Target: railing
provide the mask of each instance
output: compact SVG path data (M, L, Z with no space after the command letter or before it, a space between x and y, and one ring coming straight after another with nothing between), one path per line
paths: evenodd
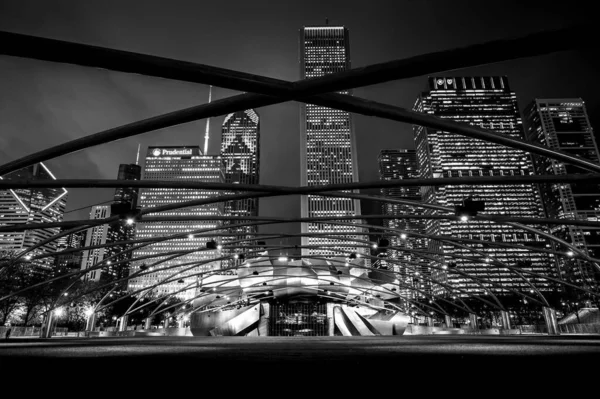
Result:
M559 325L558 324L559 330L562 334L600 334L600 324L563 324Z
M39 336L41 327L31 326L11 326L11 332L10 337L30 337ZM64 327L56 327L53 331L53 336L67 336L68 332L68 328ZM0 327L0 338L5 338L6 334L7 327L3 326L4 327Z

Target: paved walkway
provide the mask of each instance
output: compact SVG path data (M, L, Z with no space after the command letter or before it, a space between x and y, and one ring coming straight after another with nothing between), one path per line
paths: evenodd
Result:
M452 336L336 337L147 337L101 338L12 339L0 342L0 369L9 373L30 368L44 371L47 375L74 377L80 373L84 376L127 375L138 372L145 378L172 376L187 378L201 378L206 381L230 383L242 379L271 381L268 384L306 384L313 378L319 380L324 377L345 380L344 384L374 384L382 389L391 384L433 384L428 389L447 389L434 385L440 383L478 381L482 378L497 382L505 379L539 384L556 374L562 379L571 374L581 377L596 370L600 360L600 336L473 336L457 335ZM234 384L229 389L243 388Z

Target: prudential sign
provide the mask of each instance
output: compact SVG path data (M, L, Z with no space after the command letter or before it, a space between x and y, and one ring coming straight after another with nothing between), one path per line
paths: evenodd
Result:
M189 156L194 155L194 148L155 148L150 150L151 155L155 157L164 156Z

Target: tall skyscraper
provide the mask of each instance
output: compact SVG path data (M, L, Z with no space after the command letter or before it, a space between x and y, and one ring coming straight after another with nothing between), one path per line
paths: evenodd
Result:
M81 264L83 253L83 251L75 251L56 256L54 270L56 275L59 275L81 269ZM87 229L79 232L73 233L60 237L57 241L57 252L59 253L63 251L80 248L85 245L86 235ZM62 227L61 232L70 229Z
M352 124L351 115L347 112L310 104L301 104L301 185L307 186L354 182L358 181L356 142ZM327 26L304 27L300 31L300 66L302 79L322 76L350 69L349 38L348 30L342 26ZM361 215L360 201L343 198L330 198L308 195L301 198L301 217L332 217ZM357 249L352 241L341 241L318 237L302 237L302 245L329 245L332 250L314 249L303 250L303 255L313 255L338 256L342 254L336 251L367 253L366 249ZM339 238L358 239L365 239L365 236L356 233L367 233L358 227L310 222L302 224L302 233L348 233ZM342 94L349 94L349 91L343 91Z
M157 293L162 294L178 292L176 296L189 299L195 295L195 288L179 293L185 286L196 281L195 274L220 268L220 264L213 262L197 265L193 264L213 259L219 256L218 250L206 250L206 243L213 240L208 235L188 237L190 231L220 227L220 222L215 220L199 220L163 222L145 222L143 220L137 224L136 239L153 238L181 234L182 238L166 241L157 242L134 251L133 258L155 255L161 256L132 262L131 273L137 272L142 264L146 264L153 273L129 279L128 291L134 291L151 286L168 277L173 277L172 281L157 288ZM224 177L221 156L202 155L198 146L187 146L183 147L149 147L146 156L143 179L148 180L194 181L220 183L224 182ZM219 190L204 190L156 188L142 190L140 196L140 206L145 208L194 200L206 199L220 195ZM161 217L222 216L223 206L218 203L146 215ZM174 251L200 250L167 261L153 268L151 265L172 256Z
M103 259L114 256L105 267L97 269L85 274L84 280L99 281L102 274L111 279L120 279L128 275L130 265L128 261L132 256L132 252L123 252L132 247L132 244L118 244L105 247L82 251L81 269L84 270L94 266ZM118 243L133 240L135 233L135 226L128 224L123 220L112 223L88 228L85 237L85 247L99 245ZM136 208L138 201L138 188L127 187L115 189L114 201L112 206L95 206L91 208L90 219L102 219L113 216L112 210L124 205L129 210ZM122 180L139 180L141 176L141 166L134 164L120 164L117 179Z
M430 248L440 254L438 266L445 264L450 270L432 270L432 276L442 282L449 283L454 287L465 290L461 295L488 294L480 282L468 278L451 269L455 266L461 271L478 278L484 278L498 284L493 289L497 294L504 288L528 290L529 286L515 273L495 265L493 261L499 261L529 271L552 276L557 275L551 259L546 254L531 252L519 245L541 248L549 246L544 239L535 234L513 227L496 223L471 219L467 221L447 220L428 220L427 231L431 234L447 236L453 238L473 239L515 245L510 247L489 246L480 244L467 244L472 248L481 251L482 255L436 240L430 241ZM471 124L523 140L524 134L515 93L511 91L506 77L429 77L428 82L428 91L421 94L414 107L416 111ZM415 125L414 130L420 175L424 178L471 177L482 176L526 176L534 173L530 156L525 152L489 142ZM422 188L424 200L450 207L459 206L466 197L485 202L485 213L520 217L543 217L543 210L538 190L533 184L489 185L476 186L458 185ZM541 291L550 290L554 287L547 280L527 275ZM435 286L436 293L442 293L444 288ZM435 214L439 211L428 211Z
M63 218L68 192L63 188L24 188L18 189L0 190L0 224L22 224L60 222ZM12 232L0 232L0 250L22 252L59 233L60 228L51 228ZM38 163L0 177L0 179L31 180L57 180L44 163ZM50 273L54 264L54 258L45 258L33 261L38 272L45 273ZM31 252L31 256L55 253L57 248L57 241L52 241Z
M86 231L85 247L107 244L109 225L105 224L89 228ZM85 270L94 266L106 257L107 257L107 248L95 248L97 249L85 250L83 252L81 263L81 270ZM92 206L90 213L90 220L99 219L104 219L110 217L110 206ZM97 269L87 273L82 278L87 281L99 281L102 274L102 269Z
M130 263L128 260L132 258L133 252L125 252L133 246L133 244L119 244L111 246L110 251L114 254L120 254L112 261L116 266L109 269L110 274L116 279L120 279L129 275ZM117 188L115 192L113 205L111 208L111 216L113 215L112 208L124 206L134 210L138 207L139 188L126 187L128 188ZM113 223L109 226L108 235L109 242L114 243L132 241L135 237L135 231L136 225L125 223L121 222ZM141 180L141 167L136 164L120 164L117 179L120 180ZM123 289L127 287L127 282L123 282ZM128 262L118 263L122 261Z
M393 216L404 215L413 215L417 217L424 214L423 208L404 204L382 203L382 214L391 217L383 220L383 227L401 230L405 233L392 234L383 232L389 238L390 246L411 250L422 250L427 249L427 238L412 233L422 234L426 232L426 223L421 219L394 219ZM417 252L388 249L388 258L401 263L401 265L393 264L393 268L402 282L400 292L401 294L419 296L419 290L409 290L406 285L415 286L420 290L427 291L429 284L428 279L423 279L422 275L429 275L427 263ZM378 158L380 180L389 180L414 179L419 177L417 158L415 150L401 149L385 149L380 151ZM407 186L405 187L381 188L381 195L391 199L400 199L421 202L420 186Z
M260 127L259 115L253 110L241 111L227 115L223 123L222 128L221 159L223 158L225 182L236 184L259 184L259 161ZM230 201L224 203L224 215L241 217L248 216L258 216L258 198ZM249 244L255 238L256 226L229 228L228 232L236 234L229 237L226 241L247 239ZM222 262L223 268L228 270L233 264L233 260ZM243 220L229 222L225 220L224 224L237 223L243 223ZM224 248L223 254L231 253L231 250Z
M569 98L567 99L536 99L525 110L525 121L528 139L553 149L563 151L597 163L600 163L600 156L587 113L584 101L579 98ZM594 221L600 221L600 184L580 183L575 184L555 183L539 185L547 217L561 219L578 219ZM592 227L583 227L567 225L555 225L550 227L552 234L574 245L594 258L600 258L600 229ZM568 260L564 257L559 257L560 270L564 273L563 277L588 288L596 289L600 283L600 274L595 267L588 262L574 259ZM575 173L589 173L574 166L542 156L534 156L536 173L542 175L559 175Z
M136 208L138 203L138 188L125 187L127 188L118 188L115 190L114 201L116 203L132 203L132 208ZM141 167L136 164L120 164L119 167L117 179L120 180L140 180L141 176Z

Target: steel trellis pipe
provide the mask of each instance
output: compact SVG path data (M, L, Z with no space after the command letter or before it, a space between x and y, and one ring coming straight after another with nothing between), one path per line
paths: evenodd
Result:
M293 89L295 94L290 93L285 98L289 100L307 96L382 83L393 80L404 79L439 72L526 57L537 56L555 52L595 45L592 40L595 27L589 24L531 33L527 35L482 43L356 68L333 75L328 75L291 83L267 77L185 61L101 47L9 32L0 31L0 54L111 70L215 86L267 95L282 96L281 90ZM270 84L279 88L269 88L264 84ZM575 35L579 40L571 40Z
M158 129L212 116L219 112L223 114L273 104L281 101L259 95L245 95L245 94L207 104L182 110L136 122L65 143L27 156L0 166L0 175L7 173L38 162L103 143L112 141ZM302 101L348 111L378 116L399 121L413 123L475 137L557 159L594 171L600 171L600 166L565 153L553 150L489 131L451 122L427 115L388 105L337 94L327 94L308 98L300 94ZM253 80L258 85L287 99L298 97L299 87L284 81L262 77L260 82L256 80L254 75L246 74L247 80ZM321 88L323 93L330 90L326 88ZM334 74L328 79L336 79ZM240 71L232 74L241 75ZM377 72L370 70L370 74Z

